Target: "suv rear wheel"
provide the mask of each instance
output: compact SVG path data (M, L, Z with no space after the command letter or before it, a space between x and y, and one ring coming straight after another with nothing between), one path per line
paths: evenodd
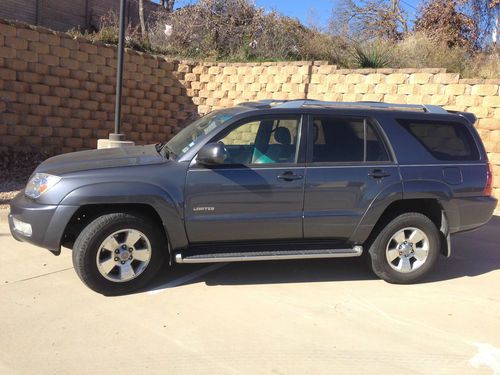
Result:
M440 241L438 229L434 223L425 215L418 213L405 213L395 218L381 230L369 249L369 254L372 268L375 274L387 282L404 284L418 281L430 272L437 262L440 252Z
M79 235L74 245L73 252L73 262L76 273L85 284L94 291L107 295L117 295L132 292L144 286L153 278L160 268L164 260L164 252L166 251L165 240L162 234L161 227L149 218L129 213L112 213L99 217L90 223Z

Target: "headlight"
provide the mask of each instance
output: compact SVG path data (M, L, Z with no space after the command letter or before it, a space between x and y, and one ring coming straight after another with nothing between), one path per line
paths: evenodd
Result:
M25 195L33 199L35 199L39 197L48 190L55 185L61 180L61 177L43 173L36 173L29 181L25 189Z

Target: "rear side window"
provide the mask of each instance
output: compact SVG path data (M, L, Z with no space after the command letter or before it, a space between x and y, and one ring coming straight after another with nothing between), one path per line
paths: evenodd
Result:
M479 159L479 154L474 139L465 125L457 122L422 121L420 120L398 120L398 122L422 144L436 159L446 161L474 161Z
M313 151L312 162L363 162L390 161L389 156L383 143L371 124L363 118L356 119L350 118L322 117L314 117L313 122Z

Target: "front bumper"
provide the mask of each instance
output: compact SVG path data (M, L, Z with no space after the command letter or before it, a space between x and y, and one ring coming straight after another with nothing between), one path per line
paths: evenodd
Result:
M79 206L49 205L42 205L24 196L24 192L20 192L10 203L10 213L8 218L11 235L17 240L30 243L37 246L45 248L57 255L60 253L60 246L62 237L67 224ZM14 225L14 218L22 222L30 224L32 228L32 234L29 236L17 230Z

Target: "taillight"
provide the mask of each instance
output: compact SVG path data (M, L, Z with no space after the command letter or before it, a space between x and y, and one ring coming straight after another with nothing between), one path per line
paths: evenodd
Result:
M491 196L492 195L493 185L493 175L492 166L490 162L488 162L487 167L487 175L486 184L483 193L483 195L487 196Z

